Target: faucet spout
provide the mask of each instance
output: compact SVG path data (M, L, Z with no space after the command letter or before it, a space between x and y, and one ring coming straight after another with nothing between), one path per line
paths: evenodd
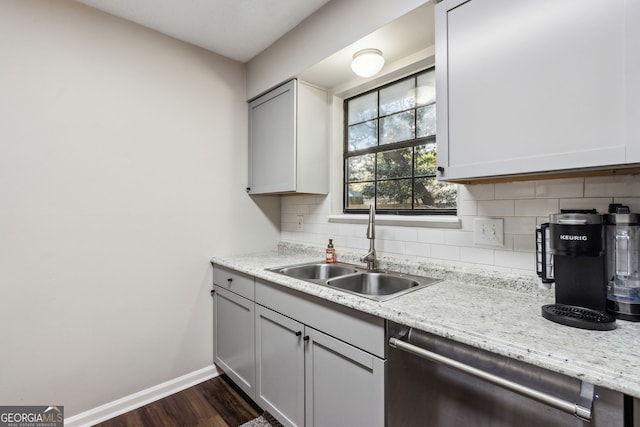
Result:
M377 261L375 247L375 209L374 205L370 205L368 223L367 231L366 236L370 241L370 250L365 256L361 258L361 262L367 262L367 270L375 270Z

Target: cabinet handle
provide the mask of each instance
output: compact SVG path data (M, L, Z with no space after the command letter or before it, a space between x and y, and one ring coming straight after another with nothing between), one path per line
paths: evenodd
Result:
M228 278L227 281L230 286L233 280L232 278Z
M215 293L215 290L212 289L210 292L210 293L212 297Z
M307 335L308 336L304 336L303 339L305 341L309 341L310 337Z
M297 331L295 334L295 336L299 337L300 335L301 337L302 333L301 331Z
M443 173L445 170L445 168L441 166L438 166L437 169L438 172Z

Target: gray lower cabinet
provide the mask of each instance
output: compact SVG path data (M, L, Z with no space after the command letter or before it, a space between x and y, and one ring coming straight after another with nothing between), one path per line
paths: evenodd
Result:
M265 307L256 304L256 402L286 426L384 426L384 360Z
M213 329L214 345L214 363L220 367L248 396L255 399L255 355L254 340L255 334L254 311L255 303L222 287L214 285L213 295L214 313Z
M304 328L303 324L264 307L256 305L255 317L256 331L256 403L275 417L285 426L304 426Z
M322 427L347 426L383 426L385 417L384 406L384 394L385 366L383 360L311 328L306 328L305 333L309 338L305 345L305 414L306 426Z

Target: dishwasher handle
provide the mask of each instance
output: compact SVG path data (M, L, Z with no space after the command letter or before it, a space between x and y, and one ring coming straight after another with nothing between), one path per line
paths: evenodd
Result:
M428 360L439 363L519 394L550 406L566 413L573 415L582 420L590 423L592 419L592 411L595 388L593 384L582 381L581 383L580 398L586 405L565 400L520 384L460 362L414 345L393 336L389 341L390 346Z

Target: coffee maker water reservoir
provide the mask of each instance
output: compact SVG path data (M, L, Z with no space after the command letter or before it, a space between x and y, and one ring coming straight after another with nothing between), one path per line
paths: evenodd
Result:
M640 321L640 275L639 270L640 256L640 215L631 213L627 206L612 204L609 208L609 212L605 217L606 230L607 272L607 310L618 318L633 321Z

